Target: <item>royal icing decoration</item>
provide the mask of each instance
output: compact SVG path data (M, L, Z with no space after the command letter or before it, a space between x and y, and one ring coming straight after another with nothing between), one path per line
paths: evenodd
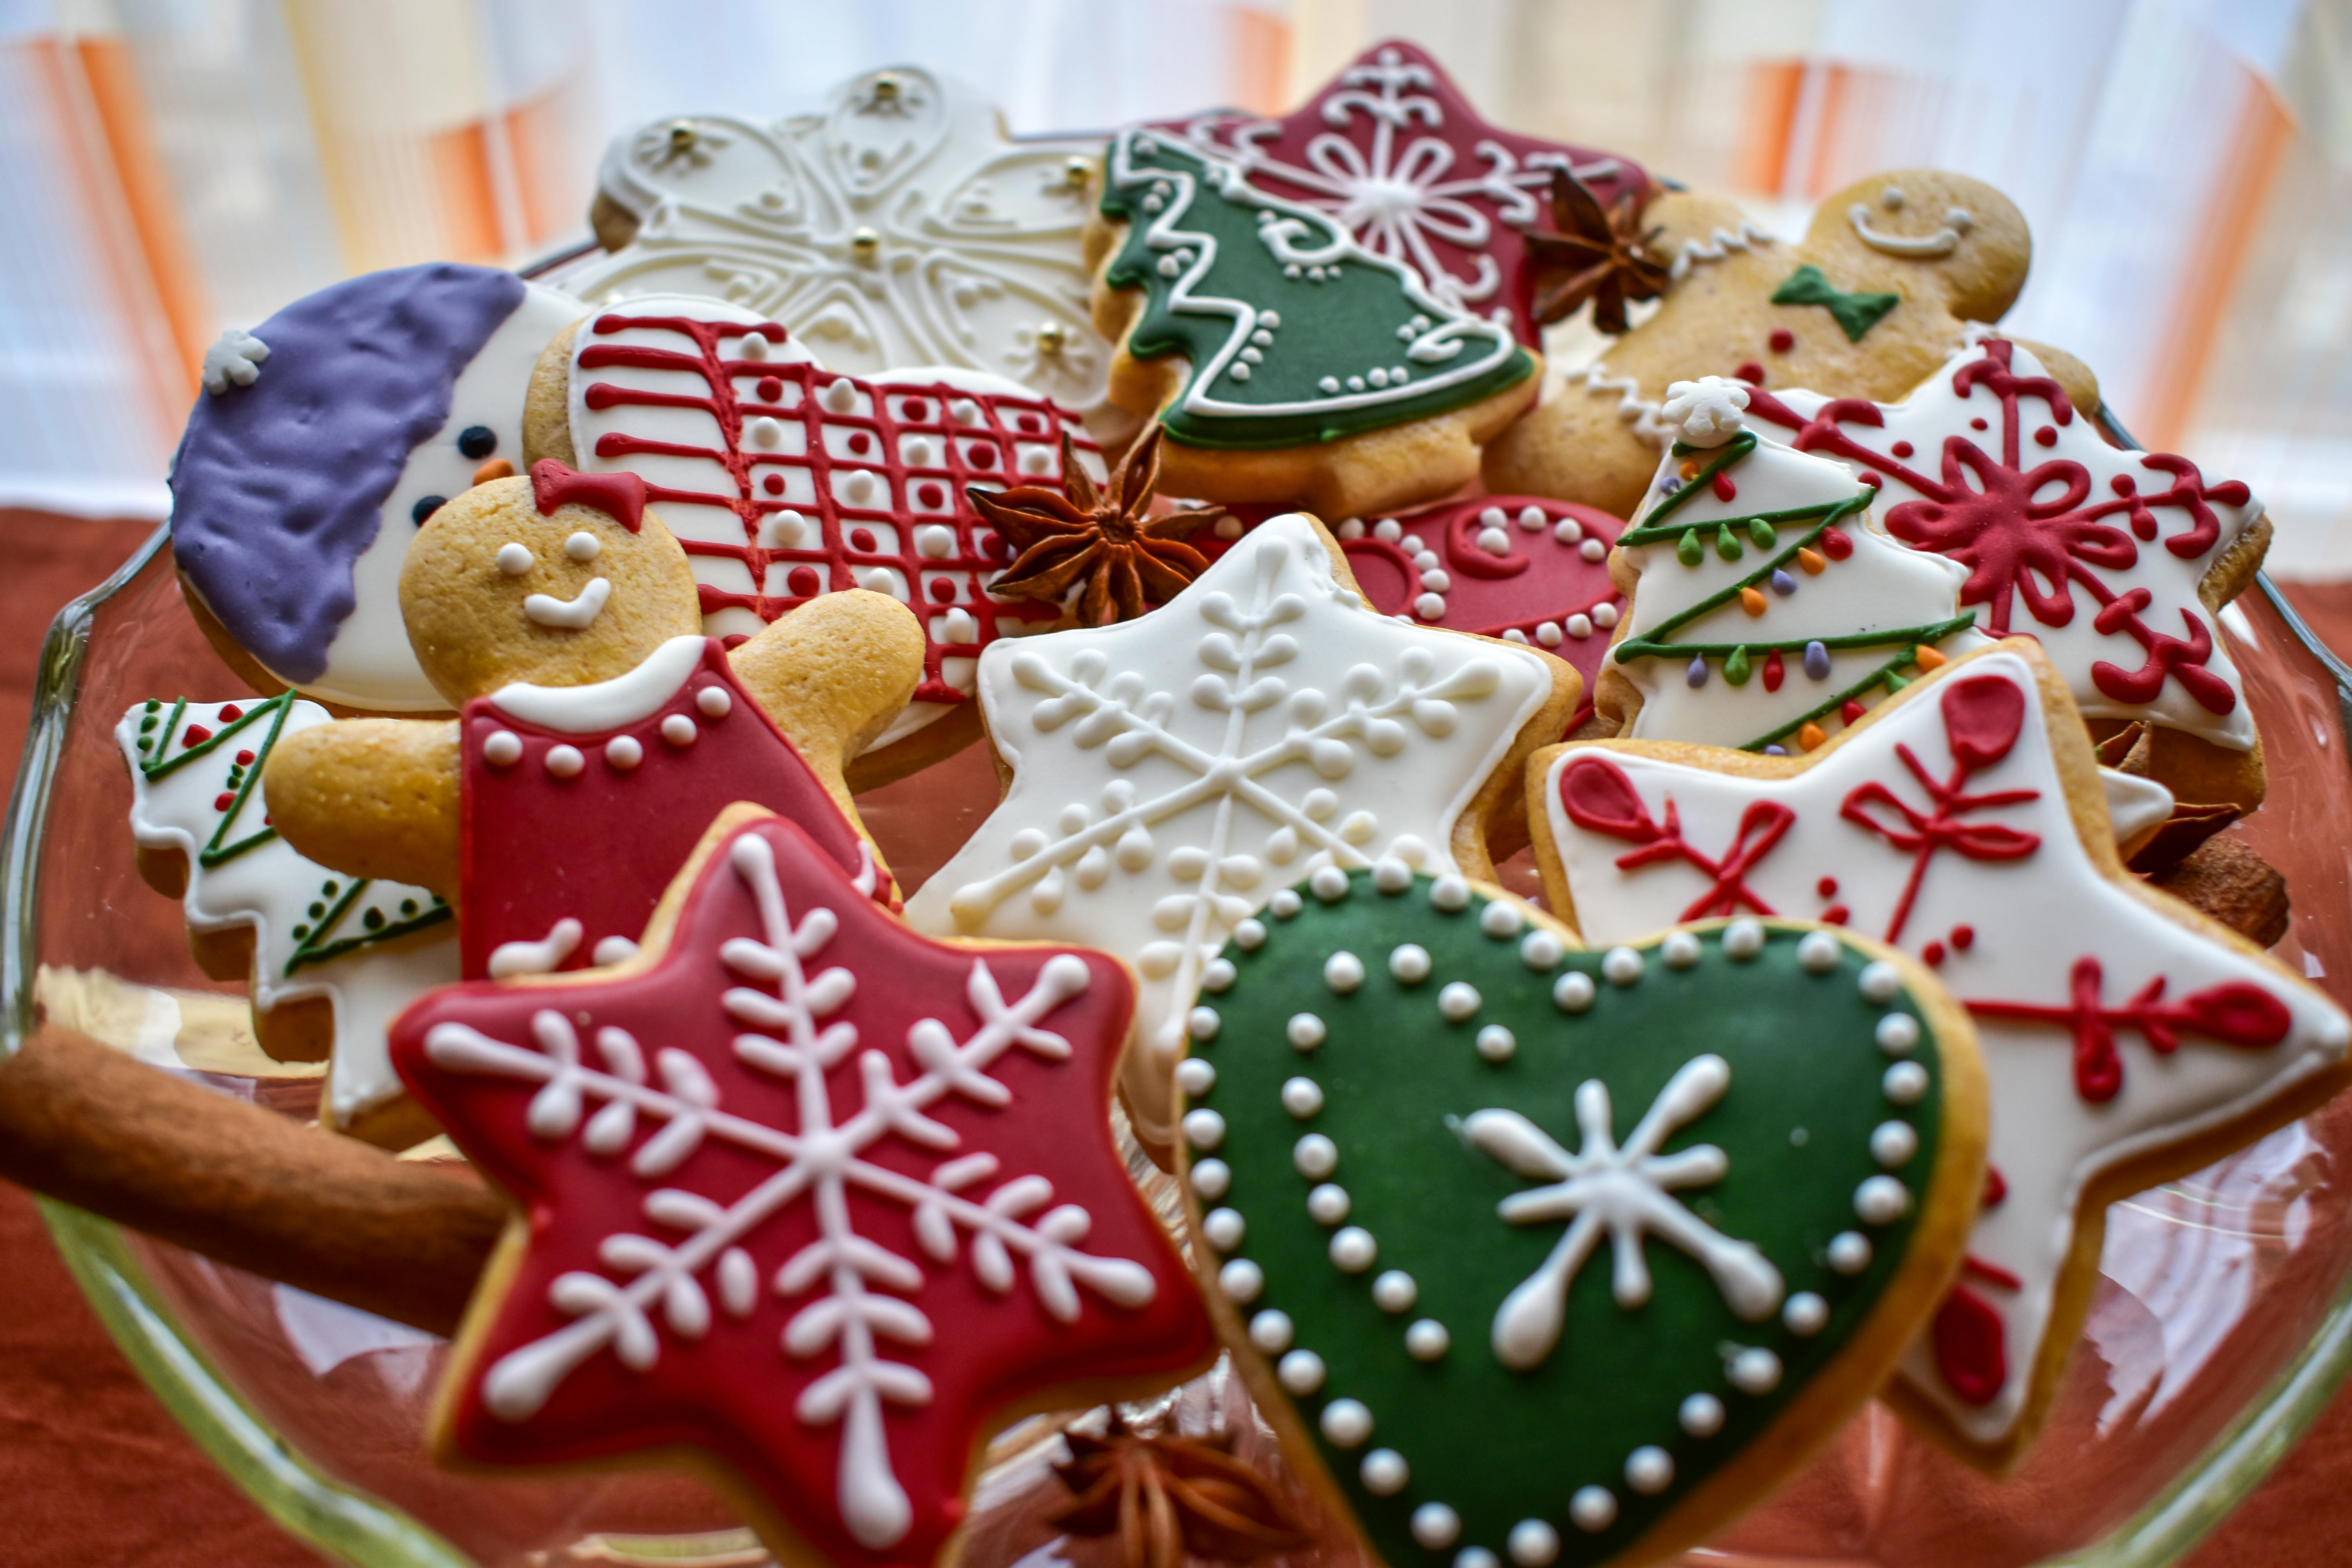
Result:
M570 421L577 458L583 469L634 472L646 482L646 497L687 552L699 585L706 628L715 635L748 634L820 594L868 587L909 604L925 627L926 668L913 701L875 742L884 745L924 727L969 697L977 652L999 637L1055 622L1059 606L998 602L983 590L1013 553L967 500L965 489L1059 480L1065 435L1093 466L1100 452L1071 413L997 377L932 368L858 379L819 369L781 326L715 300L682 298L637 298L584 321L573 342Z
M973 88L913 67L855 77L835 89L824 112L765 124L718 114L654 121L614 141L599 175L604 193L642 220L634 238L614 255L595 257L562 275L565 288L599 303L643 294L703 294L725 299L784 324L831 368L861 375L915 366L953 366L1009 378L1079 411L1102 402L1110 354L1091 323L1080 234L1092 196L1100 138L1008 138L995 107Z
M1752 919L1607 951L1576 951L1516 904L1389 862L1287 895L1227 948L1193 1022L1182 1126L1199 1246L1263 1367L1258 1388L1278 1389L1381 1559L1394 1565L1613 1562L1730 1466L1759 1464L1756 1438L1843 1359L1893 1283L1949 1266L1916 1237L1923 1213L1974 1195L1975 1144L1945 1146L1946 1052L1893 970L1824 931L1769 930ZM1913 1042L1895 1082L1880 1040L1898 1030Z
M1412 268L1432 294L1450 309L1502 321L1529 348L1540 348L1526 235L1543 228L1555 169L1585 181L1603 207L1625 192L1645 195L1649 184L1641 168L1619 158L1518 134L1486 122L1431 57L1401 39L1376 45L1287 118L1276 121L1223 110L1156 126L1210 156L1239 165L1252 187L1329 216L1367 249Z
M394 1051L411 1089L481 1171L522 1206L516 1261L498 1311L467 1338L448 1421L457 1448L482 1462L533 1464L600 1458L628 1447L692 1441L727 1462L808 1547L840 1565L930 1563L958 1522L973 1449L997 1411L1072 1380L1181 1375L1211 1348L1202 1306L1159 1223L1129 1181L1109 1133L1105 1106L1132 997L1120 966L1099 954L1040 947L964 950L917 937L856 891L802 832L765 817L713 837L664 948L646 968L562 986L478 984L442 991L403 1016Z
M1990 1163L2000 1180L1970 1237L1969 1266L1934 1327L1910 1352L1904 1373L1970 1443L2009 1445L2066 1347L2048 1343L2053 1300L2074 1253L2080 1193L2105 1169L2251 1115L2343 1058L2352 1034L2341 1011L2268 962L2232 948L2173 917L2090 857L2084 837L2108 825L2077 823L2049 732L2076 721L2045 710L2032 662L2017 651L1993 647L1914 688L1788 777L1738 778L1628 751L1568 748L1549 766L1544 784L1548 832L1585 939L1610 942L1699 915L1738 912L1827 920L1903 947L1931 967L1976 1018L1992 1086ZM1912 1037L1900 1030L1883 1037L1890 1071L1913 1057Z
M541 352L586 308L565 295L493 268L438 264L365 275L297 301L248 333L230 333L207 354L207 394L193 410L172 474L174 559L231 637L268 670L319 700L382 711L435 710L448 705L426 679L408 642L398 601L399 571L415 531L449 496L520 467L524 393ZM214 360L234 338L243 346L220 365L223 385L210 388Z
M1184 389L1159 416L1172 439L1197 447L1254 448L1301 446L1394 426L1462 407L1513 386L1533 374L1536 364L1506 327L1442 304L1406 263L1361 248L1340 220L1310 207L1255 189L1237 165L1156 132L1124 131L1109 145L1102 207L1127 226L1103 278L1114 288L1140 289L1147 300L1128 338L1128 350L1139 357L1180 353L1190 364Z
M268 344L255 334L232 327L205 351L201 369L201 382L207 395L220 396L234 387L252 386L270 352Z
M1643 700L1627 736L1791 752L1809 749L1889 691L1981 640L1958 601L1964 572L1885 538L1866 522L1874 494L1835 464L1802 454L1741 426L1748 391L1713 377L1673 386L1666 408L1684 434L1666 454L1640 510L1616 542L1638 578L1623 636L1611 656Z
M2236 751L2250 750L2256 736L2239 679L2198 592L2205 576L2263 510L2242 482L2208 482L2186 458L2110 447L2023 347L1990 337L1960 352L1901 405L1756 390L1748 417L1786 429L1794 447L1840 462L1878 489L1880 523L1905 544L1956 561L1969 573L1960 598L1990 635L2032 634L2063 674L2084 715L2151 720Z
M259 781L270 752L286 736L331 721L326 710L289 694L230 703L149 700L129 710L115 729L116 741L132 772L132 834L142 848L178 852L186 858L185 923L201 933L250 928L254 944L250 1000L257 1013L268 1013L283 1002L324 997L333 1008L333 1052L321 1111L329 1125L344 1127L402 1092L386 1056L385 1029L403 1006L424 991L458 977L458 963L450 908L425 888L346 877L299 856L268 823Z
M741 686L718 640L687 636L666 642L625 676L574 688L514 683L468 703L463 717L461 921L466 975L530 973L612 961L634 949L663 890L719 810L738 800L761 805L794 821L866 894L888 903L894 892L866 842L788 739Z
M943 934L1079 939L1133 962L1144 981L1139 1024L1145 1047L1127 1084L1129 1105L1146 1138L1166 1139L1167 1081L1204 967L1231 933L1284 884L1391 857L1434 870L1453 870L1455 823L1554 689L1549 665L1536 653L1399 625L1335 582L1324 537L1306 517L1294 513L1263 523L1170 604L1132 623L1057 633L991 649L982 658L979 688L992 742L1013 775L1003 802L907 906L916 927Z

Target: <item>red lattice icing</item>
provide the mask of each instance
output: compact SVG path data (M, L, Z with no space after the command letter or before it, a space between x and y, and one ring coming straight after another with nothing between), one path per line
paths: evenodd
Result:
M967 485L992 488L1059 475L1059 441L1066 431L1080 451L1099 454L1076 415L1044 398L969 389L951 382L842 377L803 359L727 356L721 345L753 336L782 346L784 328L614 310L593 319L576 360L579 374L635 372L635 382L592 379L581 397L593 412L628 406L697 410L715 420L720 443L700 447L608 431L595 438L594 457L611 464L646 454L709 463L711 489L647 484L648 500L727 508L741 521L740 542L680 537L689 556L740 561L753 588L749 593L700 584L702 613L744 608L771 622L817 595L868 585L869 574L889 574L889 591L914 608L925 629L925 669L917 702L960 703L968 693L942 675L944 658L973 658L1010 623L1052 623L1055 606L993 601L983 584L1010 561L1010 551L964 499ZM593 340L632 329L674 332L685 348ZM815 537L781 543L770 521L792 510L815 528ZM910 441L928 447L930 462L909 461ZM689 377L702 392L667 390ZM940 539L937 554L921 549L924 539Z
M1540 349L1540 329L1531 319L1532 279L1523 233L1551 228L1549 192L1554 169L1568 169L1590 184L1604 208L1625 188L1646 192L1647 175L1629 161L1512 132L1486 122L1430 56L1407 41L1375 44L1286 120L1265 120L1225 109L1156 124L1202 152L1238 163L1257 189L1329 213L1369 249L1413 267L1441 300L1476 315L1505 318L1527 346Z
M635 1449L691 1444L726 1462L818 1560L855 1568L932 1564L960 1521L974 1447L1000 1413L1077 1380L1178 1379L1214 1350L1196 1287L1116 1152L1106 1110L1134 1001L1127 970L1103 954L1036 944L957 948L917 935L858 893L802 831L765 818L730 834L699 870L666 949L646 971L562 985L467 984L433 993L404 1014L393 1033L393 1059L413 1093L488 1177L522 1207L527 1245L457 1373L447 1426L457 1448L475 1461L525 1466L600 1459Z

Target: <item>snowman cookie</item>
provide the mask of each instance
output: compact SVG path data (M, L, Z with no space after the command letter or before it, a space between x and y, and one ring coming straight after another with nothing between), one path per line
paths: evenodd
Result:
M853 814L841 767L906 701L920 665L919 639L905 611L882 595L855 592L820 599L730 651L701 632L688 562L631 475L584 476L543 460L529 475L476 487L436 513L408 552L402 594L413 644L457 721L352 721L303 731L270 757L263 784L275 826L302 854L350 873L423 883L456 905L466 974L527 974L616 961L633 950L663 889L719 809L746 799L789 816L870 896L888 903L895 890Z
M568 296L500 270L445 262L364 275L301 299L247 332L232 332L207 355L205 390L192 412L173 468L173 552L192 611L231 668L264 696L295 687L305 696L345 711L435 711L446 706L413 656L402 623L397 584L407 544L439 505L480 480L521 471L523 397L546 343L587 309Z
M1695 1543L1790 1474L1878 1385L1929 1315L1958 1264L1982 1178L1985 1086L1969 1021L1916 963L1858 934L1742 916L1584 950L1568 929L1496 889L1382 857L1366 871L1327 866L1234 927L1186 1022L1192 1052L1179 1068L1187 1217L1219 1330L1291 1459L1390 1567L1649 1563Z

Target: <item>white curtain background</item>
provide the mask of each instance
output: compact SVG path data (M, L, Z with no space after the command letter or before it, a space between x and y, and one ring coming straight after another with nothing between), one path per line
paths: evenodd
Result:
M601 149L623 127L683 110L774 117L814 108L839 78L883 63L919 63L991 89L1016 132L1100 127L1218 103L1282 111L1370 42L1402 34L1431 47L1494 121L1631 154L1658 173L1739 197L1780 233L1799 233L1814 203L1877 168L1940 164L1990 181L2019 201L2035 230L2034 272L2010 322L2084 357L2134 433L2254 485L2280 526L2272 564L2283 576L2352 577L2352 0L0 0L0 501L94 513L161 513L163 474L205 342L342 275L440 257L513 264L579 244Z

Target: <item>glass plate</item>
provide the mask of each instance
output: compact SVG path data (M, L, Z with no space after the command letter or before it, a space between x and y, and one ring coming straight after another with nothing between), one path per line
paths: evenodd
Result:
M1691 1559L1717 1565L2147 1565L2176 1560L2259 1482L2352 1369L2352 1096L2200 1172L2116 1205L2087 1331L2044 1436L2016 1475L1993 1481L1913 1436L1883 1407L1867 1406L1790 1486ZM445 1472L425 1457L422 1436L446 1348L438 1342L51 1205L51 1232L103 1321L173 1414L272 1517L328 1552L373 1568L510 1568L593 1563L755 1564L764 1556L712 1489L688 1477L641 1471L546 1479ZM61 613L45 650L34 721L10 815L0 932L0 1023L20 1038L36 1006L157 1065L305 1120L313 1113L319 1069L271 1064L254 1049L238 985L206 981L190 958L177 907L138 880L126 821L131 787L110 731L124 709L151 696L223 700L242 692L185 613L161 531L113 580ZM2277 954L2342 1000L2352 1000L2352 802L2343 751L2352 682L2265 581L2221 618L2265 740L2270 800L2240 831L2287 877L2295 914ZM1059 1541L1040 1516L1063 1493L1047 1470L1056 1423L1038 1417L999 1437L982 1479L962 1568L1110 1568L1102 1543ZM867 821L909 887L940 863L994 801L992 772L980 748L862 800ZM1191 1429L1237 1425L1246 1452L1265 1440L1230 1381L1213 1374L1185 1388L1163 1415ZM1337 1568L1358 1554L1339 1545L1294 1558L1288 1568ZM1534 883L1523 863L1504 872L1522 890Z

